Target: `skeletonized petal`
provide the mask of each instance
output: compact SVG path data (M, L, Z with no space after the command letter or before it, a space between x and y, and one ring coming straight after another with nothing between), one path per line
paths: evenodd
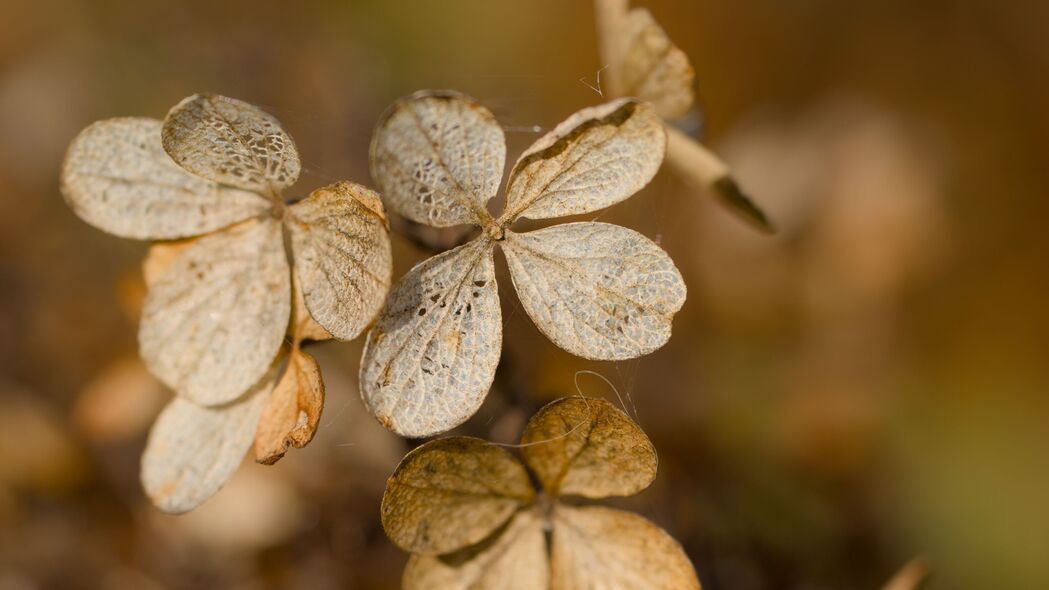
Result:
M152 372L181 396L203 405L221 404L237 398L262 376L280 348L289 320L291 304L290 276L279 223L270 219L234 227L193 242L151 286L144 303L139 335L140 353Z
M483 237L418 264L395 285L375 327L369 333L361 364L360 383L362 398L371 412L383 425L401 436L419 438L446 431L462 423L475 413L483 401L493 380L501 349L502 330L501 313L495 276L491 241Z
M161 144L161 121L147 118L117 118L96 122L82 131L70 145L61 171L61 188L66 201L80 218L98 228L118 236L139 239L172 239L207 233L264 212L269 206L268 201L251 192L220 186L188 173L177 165L164 151Z
M206 179L269 195L276 193L297 181L301 167L296 145L275 117L248 103L219 95L198 94L186 98L170 110L163 123L162 138L164 150L183 168Z
M700 586L695 570L679 543L663 530L642 517L631 513L598 506L576 507L558 505L554 511L551 559L552 587L557 590L631 590L641 588L652 590L699 590Z
M620 60L617 73L622 95L636 97L651 103L660 116L666 118L676 118L688 112L694 102L694 71L686 54L673 44L663 29L655 21L647 9L635 8L629 12L620 24Z
M513 456L500 447L479 439L463 437L453 437L429 442L415 449L404 458L388 481L381 508L382 524L387 534L393 542L408 552L435 555L458 550L481 541L504 523L519 508L530 503L534 496L534 490L524 466Z
M515 285L524 308L543 333L561 348L581 357L597 360L620 360L638 357L660 348L670 338L672 318L685 301L686 290L682 277L669 256L657 245L639 233L616 225L594 222L582 222L554 226L533 232L519 234L508 232L503 247Z
M408 590L548 590L550 586L550 572L542 520L529 510L517 513L505 528L480 544L455 553L442 556L413 555L407 564L403 579L403 589Z
M647 436L628 416L605 400L573 397L554 401L543 408L530 419L522 439L522 453L526 463L536 475L547 493L554 495L576 495L591 498L632 495L646 488L656 478L657 460L655 450Z
M254 443L255 461L265 464L272 464L284 456L290 446L302 448L312 440L318 426L324 402L324 386L319 365L313 356L296 348L291 351L284 373L269 397L258 421Z
M465 224L481 224L489 217L484 204L497 193L505 161L505 142L502 130L492 113L469 97L449 91L423 91L395 102L378 123L370 149L370 160L372 176L391 209L413 221L437 227Z
M500 220L505 224L521 217L540 219L566 216L596 211L624 200L643 188L657 172L664 158L666 139L663 122L648 104L629 99L621 99L598 106L582 109L561 123L552 131L534 143L517 161L508 181L506 210Z
M309 197L291 207L291 215L287 224L291 239L296 274L300 282L307 307L315 320L335 337L345 340L355 339L375 317L384 302L390 286L392 270L392 255L385 215L378 195L365 187L347 182L341 182L314 191Z
M222 406L204 407L178 397L174 398L162 412L151 430L142 459L140 478L146 493L160 510L171 513L181 513L192 509L217 492L237 468L251 445L260 413L274 385L275 371L271 371L242 398Z

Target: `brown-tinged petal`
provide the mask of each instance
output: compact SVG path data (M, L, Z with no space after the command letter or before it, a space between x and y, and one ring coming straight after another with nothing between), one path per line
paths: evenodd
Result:
M290 275L279 223L270 218L258 222L254 221L198 239L152 284L144 304L139 334L140 353L152 372L179 395L202 405L222 404L237 398L264 374L280 348L288 325L291 305Z
M549 559L547 554L543 520L531 511L519 511L506 526L480 543L457 552L441 556L413 555L406 566L402 585L405 590L548 590L550 586Z
M467 244L429 259L417 265L396 284L375 326L369 333L361 362L360 377L361 395L370 412L387 428L405 437L419 438L446 431L462 423L476 412L483 401L492 382L501 351L502 327L500 304L495 280L492 243L484 236Z
M637 232L616 225L594 222L582 222L558 225L528 233L507 233L502 245L522 305L541 331L561 348L581 357L598 360L620 360L638 357L660 348L670 338L672 318L685 302L686 288L681 275L668 255L656 244Z
M290 446L302 448L312 440L318 425L324 402L324 386L319 365L314 357L308 353L295 348L291 353L283 374L267 401L258 423L254 444L255 461L265 464L272 464L282 458Z
M301 167L296 145L275 117L246 102L214 94L198 94L186 98L170 110L163 123L162 136L163 148L175 162L190 172L206 179L272 196L297 181Z
M646 434L627 415L605 400L589 398L574 397L560 399L547 405L531 418L522 437L522 452L525 462L537 476L545 491L552 496L573 495L595 498L632 495L646 488L655 478L657 467L656 451Z
M148 496L160 510L170 513L181 513L192 509L217 492L237 468L251 445L259 417L268 395L273 389L276 376L275 368L271 368L264 378L253 386L242 398L221 406L205 407L176 396L161 413L150 432L141 463L141 482Z
M554 510L551 558L552 586L553 590L579 590L599 588L603 590L699 590L700 586L695 570L679 543L662 529L636 514L598 506L574 507L559 505Z
M286 225L290 233L295 271L301 285L306 305L314 319L335 337L345 340L355 339L377 315L389 290L392 272L392 255L387 223L379 195L364 187L350 182L340 182L314 191L304 200L292 206Z
M306 340L321 341L330 340L333 336L313 318L306 305L304 296L297 275L292 273L293 303L291 325L289 331L293 342L301 342Z
M522 154L510 175L507 188L507 206L499 222L505 225L520 217L535 219L559 217L596 211L626 199L648 184L662 163L667 145L663 122L649 105L630 99L620 99L599 106L582 109L561 123Z
M175 260L193 244L194 239L187 239L183 240L158 242L151 245L142 264L143 279L147 288L151 287L164 272L173 264Z
M674 118L685 114L691 109L694 99L694 71L686 54L673 44L665 32L645 8L635 8L619 23L618 40L622 45L619 51L619 62L611 66L617 69L616 77L621 85L617 90L619 96L632 96L651 103L662 118Z
M530 503L534 496L534 489L523 466L516 458L500 447L479 439L463 437L455 437L431 441L410 452L400 463L388 481L381 508L382 524L387 534L394 543L409 552L434 555L455 551L481 541L506 521L519 508Z
M71 143L61 170L61 189L66 201L80 218L92 225L117 236L140 239L171 239L203 234L263 213L270 205L268 201L251 192L221 186L188 173L177 165L164 151L161 144L161 121L147 118L116 118L96 122L82 131Z
M372 175L391 210L413 221L437 227L465 224L483 224L489 217L485 205L498 191L505 161L505 141L502 129L491 112L467 96L450 91L422 91L394 103L383 116L375 130L370 149L370 162Z

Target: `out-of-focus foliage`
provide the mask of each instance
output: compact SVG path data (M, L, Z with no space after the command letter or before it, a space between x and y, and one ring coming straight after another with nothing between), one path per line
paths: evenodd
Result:
M1049 182L1049 83L1044 28L1049 6L1023 1L696 2L640 1L693 62L702 110L685 119L778 225L777 236L761 236L663 174L640 195L599 214L599 221L623 224L659 242L681 270L690 293L666 347L640 360L598 364L568 355L542 337L509 296L502 309L508 338L493 393L458 433L513 443L527 418L547 400L572 393L576 371L595 370L609 378L659 450L659 477L643 495L616 502L647 517L676 537L699 568L704 588L881 588L913 555L923 555L933 571L927 590L1049 587L1048 405L1049 276L1044 269ZM0 32L0 453L0 584L41 588L397 587L406 558L379 529L377 509L386 479L408 448L364 413L355 384L361 344L318 345L315 356L325 369L326 407L316 439L292 461L242 467L225 490L183 518L157 514L139 489L137 473L146 427L166 396L144 377L113 378L134 354L146 244L114 239L81 223L60 200L56 180L65 148L79 129L112 116L155 116L191 92L210 90L259 104L282 120L304 157L301 188L368 178L367 151L373 125L390 102L419 88L457 88L492 108L516 154L569 113L604 101L591 90L601 63L590 2L483 0L436 2L131 2L119 0L4 0ZM394 237L395 277L429 255L401 237ZM617 399L603 382L581 374L583 393ZM440 230L441 243L456 243L454 231Z

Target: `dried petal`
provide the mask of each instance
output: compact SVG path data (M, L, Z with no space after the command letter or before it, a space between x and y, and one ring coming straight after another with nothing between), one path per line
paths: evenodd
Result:
M181 398L174 398L162 412L151 430L141 464L141 482L148 496L161 511L172 513L181 513L192 509L217 492L237 468L251 445L260 413L267 398L274 385L276 371L271 368L268 374L241 398L223 406L203 407Z
M292 206L287 224L291 239L296 274L301 283L306 305L314 319L335 337L346 340L356 338L379 312L389 290L392 272L392 255L386 220L378 195L365 187L347 182L340 182L314 191L304 200Z
M140 353L152 372L180 395L202 405L222 404L236 398L262 377L281 346L290 316L291 300L289 271L279 222L267 219L242 225L196 240L153 284L145 300L139 334Z
M296 275L292 273L293 304L290 334L294 342L301 342L305 340L323 341L331 339L332 335L312 317L305 303L305 298Z
M628 13L620 25L619 35L621 63L616 64L621 95L637 97L652 104L659 115L665 118L678 117L688 112L694 101L694 71L686 54L673 44L665 32L654 20L649 11L643 8L635 8Z
M480 544L455 553L442 556L413 555L406 566L402 585L405 590L547 590L550 586L550 573L542 520L531 511L523 511L517 513L503 530L497 532Z
M632 495L646 488L655 479L657 464L655 449L646 435L627 415L605 400L575 397L560 399L547 405L530 419L522 439L524 460L537 476L545 491L551 495L576 495L591 498Z
M68 204L81 219L107 232L123 237L141 239L170 239L202 234L224 227L266 211L269 202L254 193L217 185L188 173L177 165L164 151L161 145L161 121L145 118L116 118L96 122L82 131L71 144L62 167L61 190Z
M260 463L271 464L282 458L290 446L302 448L312 440L318 425L324 402L324 386L319 365L313 356L296 348L292 350L283 375L270 396L258 422L254 445L255 460Z
M681 546L663 530L640 516L631 513L598 506L574 507L558 505L554 513L551 557L552 587L561 590L575 590L597 588L612 590L629 590L641 588L648 590L699 590L700 586L695 570Z
M431 258L417 265L395 285L386 306L368 337L361 363L360 384L362 397L370 411L387 428L405 437L418 438L446 431L462 423L476 412L491 385L501 350L502 329L501 312L494 272L492 243L482 236L465 245Z
M163 148L179 165L192 173L207 179L272 196L297 181L301 167L296 145L275 117L248 103L219 95L197 94L186 98L170 110L163 123L162 136Z
M195 242L194 238L176 241L158 242L151 245L142 264L143 281L148 289L152 286L174 262L184 252Z
M503 247L519 297L526 311L544 334L560 347L578 356L598 360L620 360L638 357L660 348L670 338L672 318L685 301L686 290L682 277L670 258L660 247L639 233L616 225L594 222L582 222L558 225L524 234L508 232Z
M507 207L499 222L506 224L520 217L540 219L586 213L604 208L624 200L648 184L660 167L665 153L666 139L663 123L650 106L630 99L621 99L598 106L582 109L561 123L552 131L534 143L519 159L510 175L507 190Z
M502 130L492 113L469 97L449 91L423 91L398 101L390 107L378 124L371 144L370 157L372 175L391 209L413 221L437 227L465 224L483 224L489 217L485 205L498 191L505 161L505 142Z
M388 481L381 508L383 527L392 541L408 552L435 555L458 550L481 541L506 521L519 508L530 503L534 496L534 489L522 464L502 448L479 439L463 437L455 437L431 441L410 452L401 462Z

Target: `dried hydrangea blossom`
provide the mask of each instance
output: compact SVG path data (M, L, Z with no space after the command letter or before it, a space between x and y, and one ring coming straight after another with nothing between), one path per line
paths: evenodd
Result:
M378 195L364 187L343 181L317 190L298 203L287 206L280 193L299 176L300 164L294 143L274 117L247 103L220 96L195 94L174 107L163 122L142 118L117 118L89 125L72 143L62 169L61 186L67 202L83 220L121 237L164 240L207 234L181 253L153 283L145 302L139 336L142 356L153 373L186 400L216 406L236 399L262 378L283 343L292 307L291 270L302 286L307 308L315 319L338 339L355 339L377 313L388 290L392 265L386 218Z
M595 5L602 58L607 67L604 85L614 97L632 96L652 103L658 114L667 120L679 117L690 111L694 102L695 73L686 54L675 45L645 8L628 9L629 0L595 0ZM711 193L732 211L761 230L771 232L773 228L765 213L743 192L731 174L729 168L719 157L671 124L667 124L667 164L685 181Z
M564 495L593 499L632 495L646 488L655 477L657 462L654 448L645 433L621 411L602 399L566 398L548 404L529 421L522 438L523 463L501 447L475 438L457 437L436 440L420 446L405 457L388 481L381 508L382 524L391 541L412 554L403 577L404 589L450 590L457 589L564 590L582 588L687 590L700 588L694 568L679 544L668 533L636 514L598 506L576 506L562 502ZM538 494L531 482L529 470L542 487Z
M506 154L503 131L489 110L458 93L425 91L394 103L379 123L371 145L371 171L390 208L413 221L437 227L472 224L483 229L473 241L418 264L397 283L366 343L361 366L361 392L368 409L388 428L406 437L422 437L449 430L475 413L489 389L501 351L502 323L493 259L496 245L501 245L523 307L544 334L564 350L589 359L616 360L633 358L655 351L669 339L672 318L684 302L686 291L683 279L666 252L636 231L598 222L568 223L524 234L510 230L518 218L545 219L592 212L628 198L649 182L663 161L666 140L662 122L649 105L625 98L575 113L521 155L508 178L504 213L493 219L485 205L498 191Z
M289 444L301 446L312 437L324 395L316 362L299 348L303 339L356 338L377 314L389 289L392 261L387 222L379 196L365 187L344 181L316 190L298 203L287 204L280 194L298 178L300 167L296 146L275 118L252 105L220 96L195 94L174 107L163 122L145 118L119 118L97 122L80 133L72 143L62 168L61 189L68 203L81 218L110 233L129 238L164 240L201 236L193 240L156 247L146 266L149 287L139 331L140 353L152 373L178 394L156 422L143 462L142 480L153 501L166 511L186 511L216 491L237 466L258 432L257 458L275 461Z

